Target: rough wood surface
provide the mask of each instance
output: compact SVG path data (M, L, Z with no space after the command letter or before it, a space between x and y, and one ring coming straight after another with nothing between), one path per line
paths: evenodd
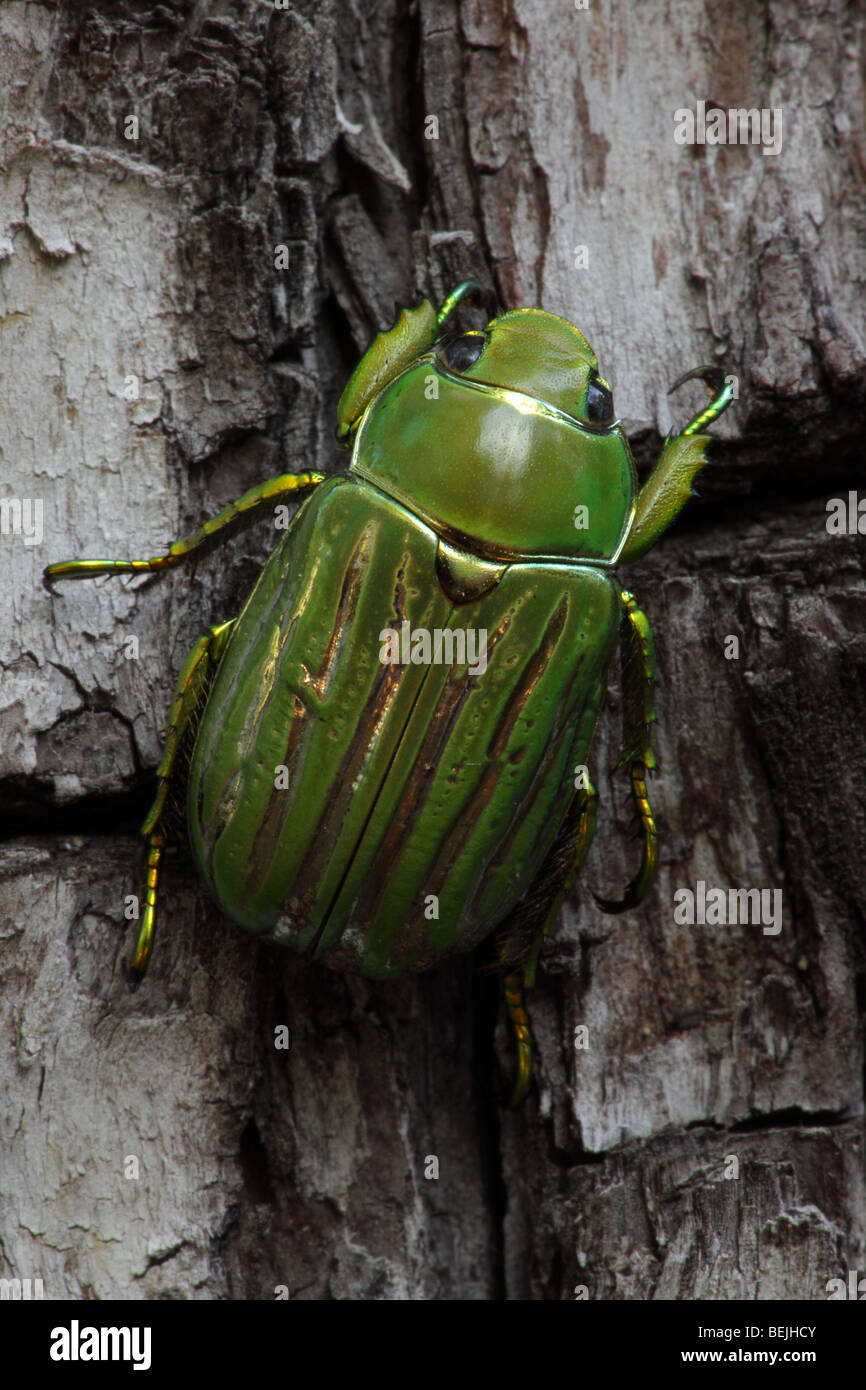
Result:
M0 499L43 503L42 543L30 545L5 512L0 544L0 923L3 1035L0 1122L0 1278L44 1278L46 1297L301 1298L825 1298L827 1279L866 1270L863 1135L866 693L864 536L828 534L826 502L862 485L862 421L866 390L866 152L860 7L844 3L551 4L549 0L335 0L10 3L0 10ZM244 938L207 902L182 858L169 864L159 942L148 981L132 995L124 977L134 926L123 915L141 871L134 829L148 803L173 681L198 634L237 612L274 538L261 526L194 570L157 581L40 587L43 565L77 555L153 555L256 482L292 466L335 467L334 404L359 354L396 308L471 276L492 282L506 306L537 303L574 321L594 345L643 469L700 400L696 385L669 399L670 382L698 362L730 363L740 390L694 504L660 549L622 576L647 611L657 636L660 881L645 906L618 919L602 915L589 894L620 888L635 863L623 780L615 776L618 692L614 681L592 763L604 805L582 886L545 954L531 1005L538 1040L537 1087L519 1115L498 1110L493 1089L506 1042L495 982L471 958L387 987L334 976ZM701 100L711 107L781 108L783 148L677 145L673 112ZM674 893L697 884L782 890L783 927L677 925Z

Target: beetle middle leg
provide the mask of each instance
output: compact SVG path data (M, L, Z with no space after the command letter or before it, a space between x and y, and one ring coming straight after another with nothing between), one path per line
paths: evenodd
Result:
M131 967L132 980L138 984L146 972L152 948L156 922L160 865L167 838L165 823L167 804L184 739L192 733L208 687L223 657L235 619L230 619L202 636L188 657L180 677L169 717L162 759L157 770L158 792L140 831L147 843L147 863L143 914L135 953Z

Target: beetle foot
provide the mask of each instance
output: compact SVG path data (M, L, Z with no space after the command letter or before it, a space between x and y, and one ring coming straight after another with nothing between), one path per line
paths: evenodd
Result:
M690 420L681 432L681 437L686 437L698 433L718 418L728 407L734 398L734 380L731 374L726 368L716 365L702 365L685 373L669 388L668 395L672 394L682 385L691 379L700 379L708 386L712 397L710 404Z

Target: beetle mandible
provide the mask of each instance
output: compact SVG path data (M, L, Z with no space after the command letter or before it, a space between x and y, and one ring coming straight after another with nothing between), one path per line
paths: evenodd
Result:
M523 992L533 982L540 946L587 853L595 825L595 790L573 782L575 766L585 766L617 642L623 666L623 751L642 831L641 865L620 902L599 901L610 912L638 904L655 877L657 834L647 794L655 658L647 619L614 573L649 550L682 510L709 439L698 432L728 408L733 390L722 368L701 366L679 379L703 378L713 399L676 437L669 437L647 482L639 489L630 448L590 345L569 321L534 308L507 312L466 333L452 327L463 302L491 310L490 294L465 281L437 309L426 299L375 340L356 368L338 404L338 438L352 450L345 472L283 474L253 489L162 556L146 560L76 560L48 566L45 581L162 571L202 554L278 505L305 498L238 617L208 630L185 662L170 714L155 800L142 828L148 854L144 906L132 973L140 981L151 953L170 807L183 796L189 845L202 878L224 913L242 927L330 966L379 978L425 969L496 932L496 957L517 1045L512 1105L524 1099L531 1075L531 1040Z

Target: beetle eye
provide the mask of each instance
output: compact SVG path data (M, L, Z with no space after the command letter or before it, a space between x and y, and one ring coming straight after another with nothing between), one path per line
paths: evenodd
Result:
M481 355L486 344L486 336L481 333L466 333L446 345L442 352L442 359L448 367L455 372L463 372L476 363Z
M612 394L609 388L597 377L591 377L588 384L587 390L585 412L586 418L590 423L600 425L609 423L614 417Z

